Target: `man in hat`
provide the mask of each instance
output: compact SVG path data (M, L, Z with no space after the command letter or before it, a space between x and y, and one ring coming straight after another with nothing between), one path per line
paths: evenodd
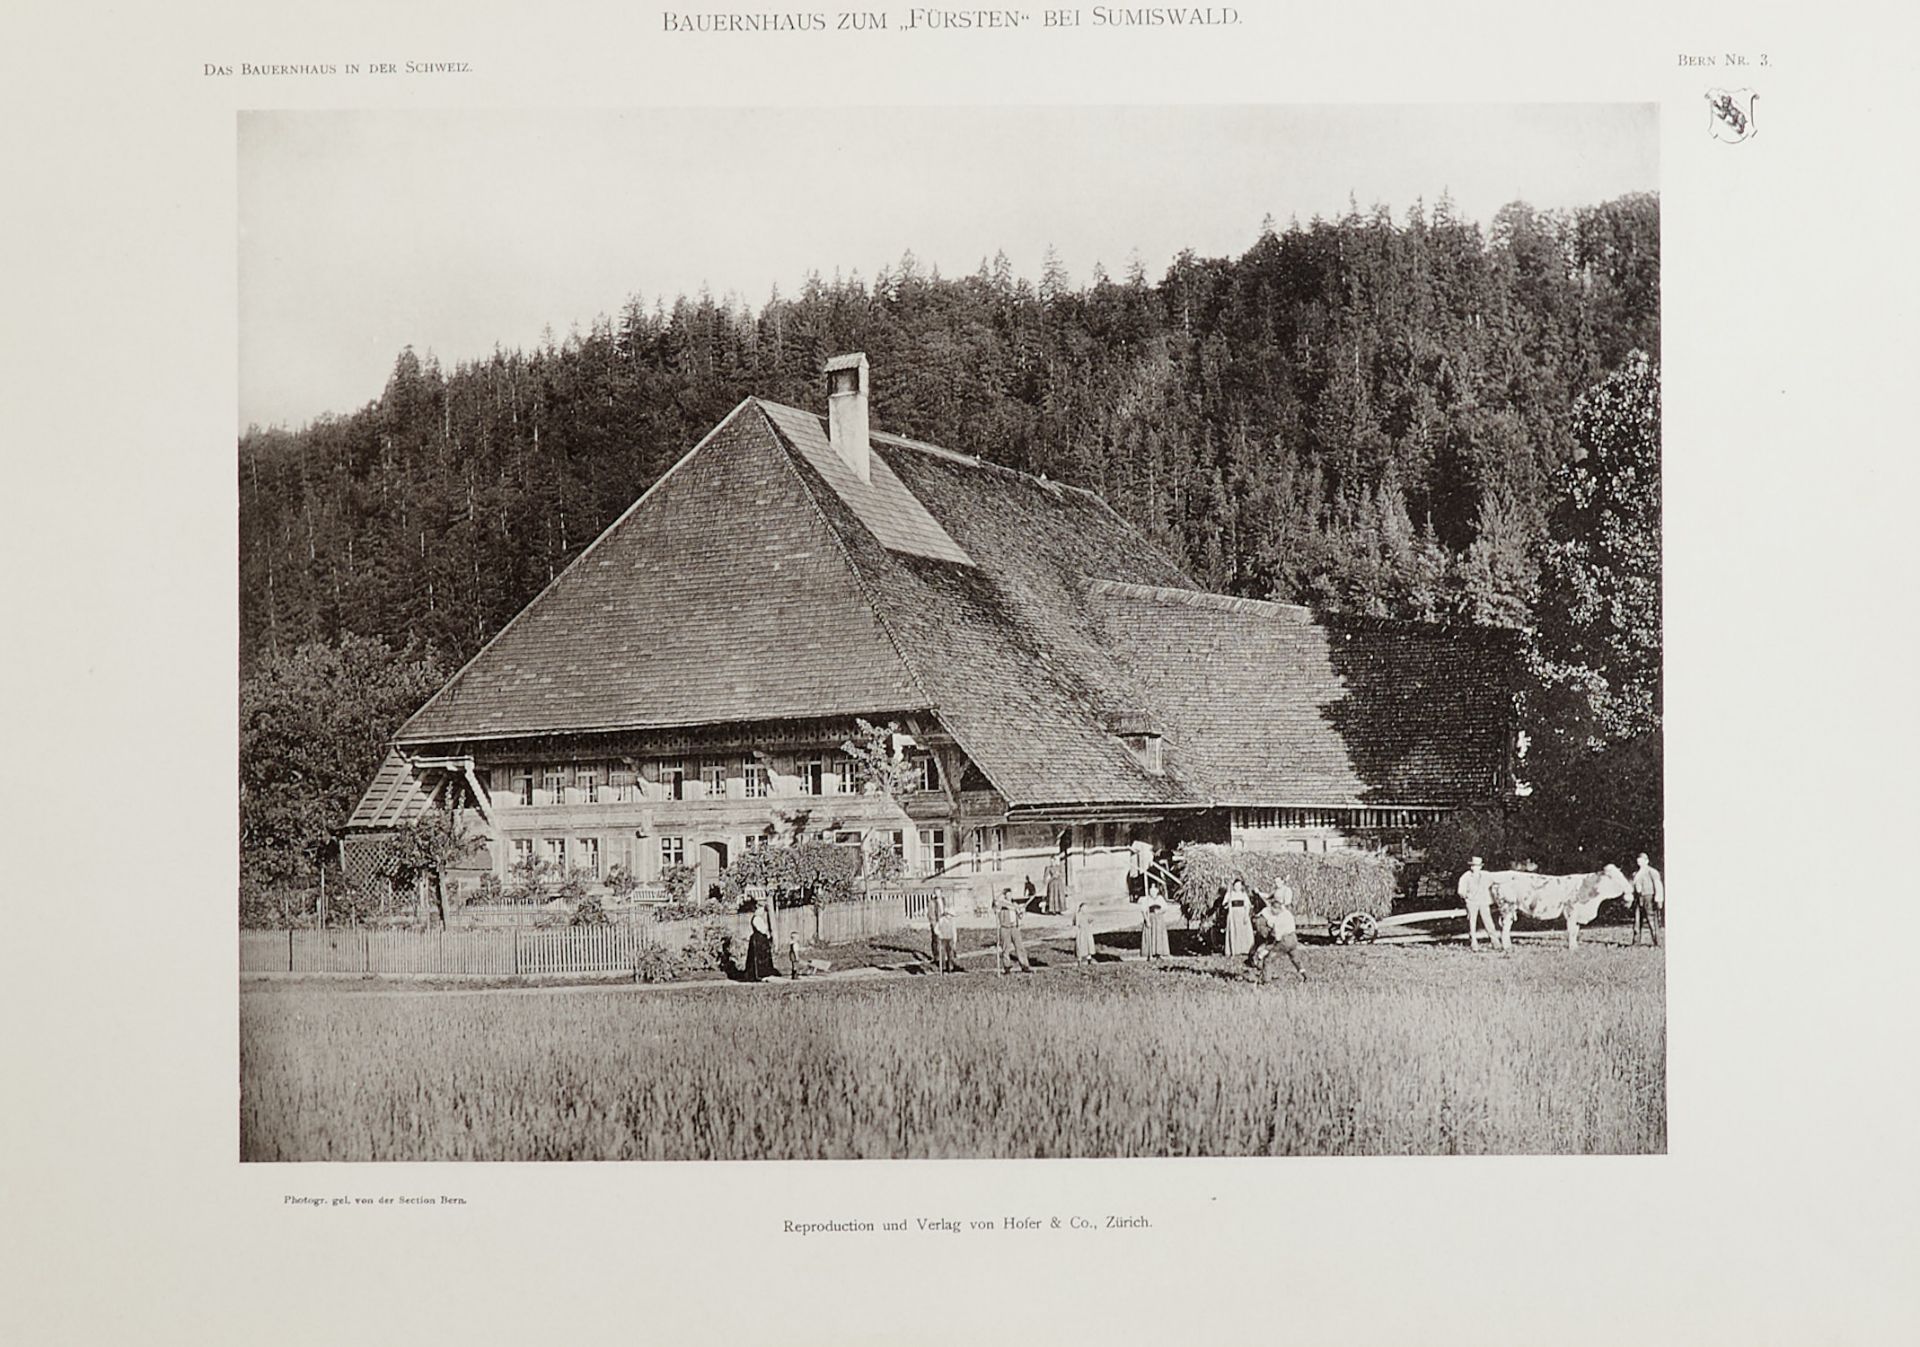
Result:
M1661 873L1650 864L1649 856L1643 852L1637 856L1637 868L1632 878L1633 901L1632 944L1638 945L1642 918L1644 914L1651 944L1658 948L1664 896L1664 885Z
M1021 907L1014 902L1012 888L1001 889L993 904L996 919L998 939L997 960L1000 974L1004 975L1009 971L1010 957L1016 958L1020 967L1027 973L1033 972L1025 947L1020 925L1021 919Z
M1470 858L1468 868L1457 881L1457 893L1463 903L1468 917L1470 944L1475 951L1478 947L1479 923L1484 920L1489 936L1498 944L1498 937L1493 924L1487 874L1483 867L1483 858L1477 854Z

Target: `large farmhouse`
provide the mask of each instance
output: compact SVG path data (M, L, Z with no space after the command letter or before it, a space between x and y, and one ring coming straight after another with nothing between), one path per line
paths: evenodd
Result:
M1076 894L1117 894L1133 854L1190 839L1305 849L1396 842L1433 815L1510 790L1510 646L1490 631L1313 617L1303 608L1206 593L1094 493L869 428L869 363L857 354L827 364L827 417L749 397L706 435L407 722L349 826L348 851L365 858L437 800L470 811L490 846L481 864L501 876L530 856L602 875L617 864L650 881L667 865L695 865L710 880L742 850L788 835L893 847L912 873L981 894L1062 861ZM861 719L895 726L915 787L900 799L863 789L842 747Z

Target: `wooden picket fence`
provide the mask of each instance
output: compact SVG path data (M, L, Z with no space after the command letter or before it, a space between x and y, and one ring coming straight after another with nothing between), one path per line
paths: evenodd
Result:
M750 931L750 916L736 913L722 918L658 922L636 920L542 929L521 926L432 930L306 929L241 932L240 971L244 973L488 976L613 973L630 970L641 947L684 947L708 921L718 920L732 935L737 958L743 958ZM774 914L773 931L776 948L784 951L790 934L797 934L802 945L830 945L923 923L933 895L891 890L840 903L779 909Z

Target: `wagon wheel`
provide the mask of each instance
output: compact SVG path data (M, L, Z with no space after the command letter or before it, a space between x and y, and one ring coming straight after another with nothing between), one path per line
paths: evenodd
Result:
M1368 913L1356 911L1343 918L1336 928L1336 940L1341 944L1370 943L1376 938L1378 926L1374 917Z

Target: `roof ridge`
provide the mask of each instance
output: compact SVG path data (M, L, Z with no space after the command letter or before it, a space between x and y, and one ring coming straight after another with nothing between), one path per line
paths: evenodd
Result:
M1112 509L1100 492L1087 486L1037 474L996 461L890 431L871 428L868 439L883 441L895 446L933 455L966 466L978 467L1013 476L1050 490L1072 491L1088 496ZM770 407L824 421L819 413L755 395L747 400Z
M1088 581L1089 593L1148 598L1183 604L1192 607L1253 614L1266 614L1297 623L1312 621L1314 616L1310 609L1302 605L1219 594L1199 589L1181 589L1165 586L1137 584L1100 578Z
M1088 581L1088 593L1153 599L1220 611L1273 616L1298 624L1309 624L1339 630L1457 637L1501 643L1519 639L1517 630L1485 624L1343 612L1319 612L1306 605L1220 594L1200 589L1186 590L1096 578Z

